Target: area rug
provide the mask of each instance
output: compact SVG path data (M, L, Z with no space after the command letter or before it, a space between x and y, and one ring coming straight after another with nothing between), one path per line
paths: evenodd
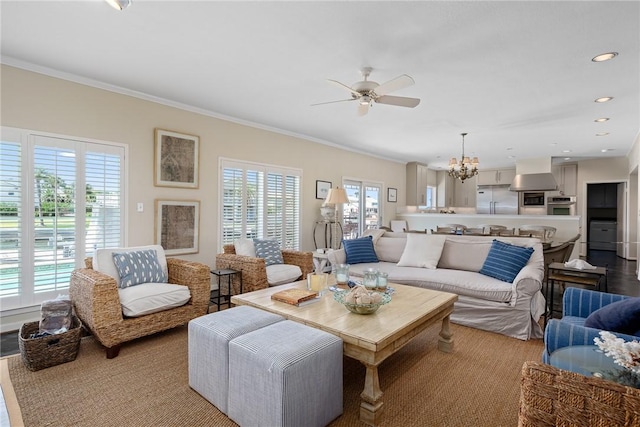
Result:
M233 422L188 386L187 345L187 330L186 326L124 344L118 358L107 360L103 350L92 337L83 338L77 360L34 372L27 370L19 355L2 360L8 367L9 377L3 373L3 390L13 387L25 426L34 426L236 426ZM517 426L521 368L526 360L539 360L543 346L541 340L524 341L457 325L452 325L455 343L454 353L443 353L437 350L438 326L425 331L381 365L379 372L384 404L384 414L380 426ZM366 370L359 362L344 358L344 414L331 423L331 427L362 426L358 419L360 398Z

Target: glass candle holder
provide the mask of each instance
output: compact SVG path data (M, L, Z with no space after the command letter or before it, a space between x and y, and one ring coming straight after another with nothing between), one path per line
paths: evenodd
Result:
M377 277L377 287L381 289L385 289L387 288L388 278L388 273L382 272L378 272Z
M363 285L367 288L368 288L372 289L377 287L377 277L378 271L374 269L369 269L364 272L363 281Z
M338 285L347 285L349 280L349 264L338 264L335 269L335 273L336 281Z
M314 272L308 274L307 279L307 289L311 291L318 292L319 297L320 296L324 295L328 288L328 273L318 273Z

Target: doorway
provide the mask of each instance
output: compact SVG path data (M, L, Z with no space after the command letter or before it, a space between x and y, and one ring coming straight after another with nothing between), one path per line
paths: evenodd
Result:
M372 228L379 228L382 218L381 206L382 184L352 180L343 180L343 186L347 193L349 203L343 205L343 239L349 239L356 238L364 232L364 230Z
M625 182L607 182L605 183L593 183L587 184L587 207L586 214L587 236L587 251L593 250L615 252L618 256L627 257L627 247L624 243L628 239L625 239L627 187Z

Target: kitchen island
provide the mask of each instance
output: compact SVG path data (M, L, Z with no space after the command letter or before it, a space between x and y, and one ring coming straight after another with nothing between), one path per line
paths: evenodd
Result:
M476 227L487 224L494 225L503 225L510 229L516 229L525 225L539 225L555 227L557 231L552 240L554 244L559 244L581 233L581 238L576 244L571 258L576 258L580 254L581 244L585 237L581 231L580 216L548 215L507 215L485 214L451 214L429 213L397 213L396 218L400 220L407 220L409 230L427 231L446 224L460 224L470 227Z

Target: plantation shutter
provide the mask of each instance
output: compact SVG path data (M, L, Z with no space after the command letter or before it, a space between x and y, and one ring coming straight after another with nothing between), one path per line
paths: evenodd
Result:
M21 269L19 268L22 258L23 234L23 227L20 220L23 216L22 205L23 196L22 187L22 152L18 134L16 138L19 142L7 141L7 139L14 139L4 131L0 143L0 215L2 222L0 229L0 244L2 248L2 257L0 261L0 298L13 297L18 297L20 293Z
M33 251L34 266L33 277L34 292L57 291L68 287L70 275L75 266L70 247L75 244L76 228L75 220L76 210L76 154L71 141L57 141L51 138L35 137L33 171L33 187L35 214L33 218L33 228L34 232Z
M242 237L251 238L274 238L280 242L283 248L299 249L300 241L300 181L301 171L273 166L221 159L221 175L222 213L221 228L222 244L230 244Z
M84 257L93 255L95 248L122 246L124 234L124 146L40 135L29 131L10 128L1 128L3 137L0 149L1 178L2 236L2 259L0 263L0 296L3 309L8 309L31 306L67 293L72 269L84 266ZM7 140L6 136L16 134L15 142Z

